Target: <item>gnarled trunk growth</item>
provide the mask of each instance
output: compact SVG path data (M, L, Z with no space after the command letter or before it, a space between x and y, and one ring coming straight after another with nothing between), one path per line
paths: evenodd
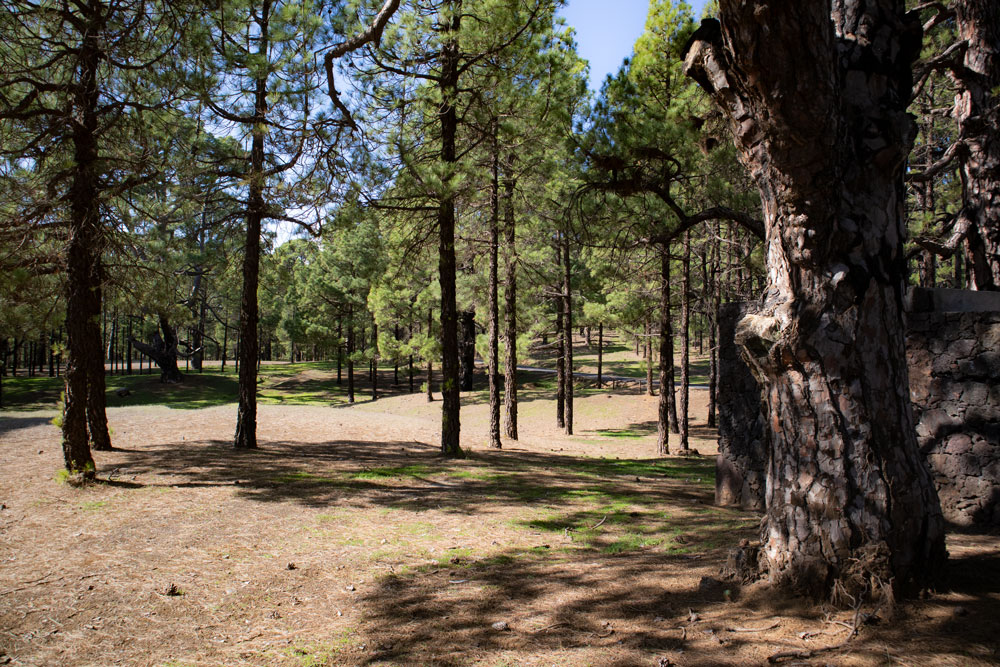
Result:
M686 71L710 93L729 118L741 159L756 180L764 204L769 282L760 314L743 318L736 337L764 391L773 440L767 476L767 514L760 562L772 581L809 594L845 599L884 585L904 595L934 582L944 562L944 527L934 488L916 446L904 354L901 303L904 280L902 169L914 135L914 123L905 111L912 84L910 67L922 43L919 19L905 16L899 0L837 0L830 2L753 3L722 0L719 22L703 21L686 54Z
M151 343L145 343L134 338L130 338L131 345L141 353L149 357L161 370L160 382L173 383L181 382L183 377L178 368L177 362L178 354L178 340L175 331L166 317L162 313L159 317L159 332L154 333Z

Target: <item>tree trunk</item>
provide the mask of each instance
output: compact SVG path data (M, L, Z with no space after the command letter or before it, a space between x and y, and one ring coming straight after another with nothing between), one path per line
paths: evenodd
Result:
M653 382L653 373L652 369L653 365L652 344L652 327L648 320L644 326L644 336L643 343L644 355L646 362L646 396L654 396Z
M959 140L965 143L965 149L958 154L963 178L963 206L957 226L966 222L969 226L966 238L969 279L974 289L1000 291L1000 5L994 0L959 0L954 4L959 37L967 43L963 65L956 78L959 85L954 112L959 128Z
M598 332L598 349L597 372L597 388L602 389L603 359L603 342L604 338L603 333L604 328L603 323L599 323Z
M159 314L159 326L162 336L158 332L153 335L152 342L148 344L130 337L130 344L142 354L147 356L156 363L161 370L160 381L166 383L175 383L183 381L183 377L177 365L177 350L178 340L175 332L165 315Z
M905 15L902 0L836 0L832 17L830 3L817 1L761 4L723 0L720 13L722 23L704 20L686 55L685 69L710 93L729 118L741 160L758 183L765 216L769 283L761 312L739 321L736 337L755 376L762 385L772 433L767 476L767 511L760 562L772 582L793 590L842 602L891 589L894 595L912 594L936 580L945 562L943 519L931 479L917 449L909 397L901 303L905 275L902 171L915 129L905 109L911 90L911 64L921 46L919 19Z
M563 260L563 281L564 335L565 346L564 355L564 372L565 388L564 392L565 414L565 431L567 435L573 435L574 372L573 367L573 331L570 252L570 240L568 231L564 233L562 246Z
M256 80L254 122L251 131L251 162L248 176L249 186L243 266L243 281L239 325L240 346L239 353L240 358L238 379L239 397L234 447L238 449L253 449L257 448L256 431L256 386L259 357L258 325L259 321L258 292L261 225L266 211L264 196L265 175L264 171L267 101L267 74ZM263 0L257 21L259 29L259 44L257 53L266 58L269 38L268 25L271 0Z
M716 414L716 400L718 388L718 369L719 363L718 348L718 314L720 306L720 297L718 275L718 265L720 260L719 245L719 228L717 220L713 226L713 236L708 263L710 267L709 274L709 355L710 354L707 426L714 429L717 423Z
M372 401L377 400L378 372L378 351L377 324L373 322L372 327L372 332L373 350L371 362Z
M666 264L661 263L661 289L665 289L665 295L661 295L661 317L667 324L668 335L665 340L661 338L661 344L665 343L666 348L661 350L661 368L666 369L666 384L661 383L661 396L666 386L666 399L667 423L670 433L678 434L679 430L676 401L674 357L674 341L672 327L671 296L670 250L669 246L662 249L666 259Z
M460 390L465 391L472 391L474 384L475 352L475 311L462 311L461 318L460 373Z
M515 182L509 175L504 182L504 226L505 296L505 320L504 335L506 348L504 392L505 414L505 431L508 438L514 441L518 440L517 411L517 368L516 269L517 264L515 219L514 218L514 196ZM511 169L512 155L506 168Z
M442 404L441 454L447 457L461 457L463 453L460 444L460 402L458 332L458 320L456 298L455 217L455 195L450 186L453 177L449 174L445 181L439 203L438 217L439 237L439 278L441 297ZM456 138L458 123L456 100L459 75L458 67L460 54L458 36L461 23L461 0L452 0L448 3L452 9L451 22L441 50L442 70L440 81L441 103L439 113L441 129L441 161L450 169L457 163Z
M89 365L88 374L89 375L87 405L87 419L91 445L95 451L109 451L113 449L106 414L106 389L105 366L102 352L88 360ZM95 284L92 288L96 308L100 308L100 304L102 300L102 284L104 280L103 262L98 256L94 262ZM94 326L94 335L98 334Z
M565 360L566 345L565 340L566 332L564 324L564 307L563 300L561 297L554 300L556 312L555 325L555 343L557 350L556 368L557 374L556 413L557 427L565 428L566 371ZM562 261L561 243L557 240L556 251L557 266L561 269Z
M103 234L99 203L100 173L97 139L98 127L97 110L100 92L96 78L101 59L101 34L105 20L102 6L91 3L82 13L87 24L76 52L78 79L72 103L73 113L69 115L73 157L69 193L69 234L67 256L66 305L66 321L68 360L65 378L64 408L62 422L62 445L66 469L75 479L86 480L95 478L95 466L88 437L87 410L91 381L97 361L102 358L100 324L101 309L99 261Z
M336 382L339 387L342 383L342 365L344 353L344 347L342 342L341 342L343 334L343 327L342 316L338 320L338 328L337 337L338 343L336 349L337 377Z
M672 340L673 336L670 313L670 266L669 247L663 247L660 253L660 268L661 280L660 289L659 368L659 389L657 435L657 455L664 456L669 453L670 407L672 393L672 361L673 357Z
M500 431L499 341L498 265L499 231L499 157L497 141L497 121L493 120L492 171L490 198L491 211L489 232L490 236L490 244L488 290L488 377L490 421L488 447L499 449L502 447Z
M426 360L427 368L426 375L427 379L426 384L426 394L427 402L433 402L433 389L432 385L433 381L433 367L432 360L429 355ZM427 334L429 339L433 334L432 331L433 318L431 309L428 309Z
M347 344L347 370L348 392L348 403L353 404L355 400L354 363L355 340L354 331L354 325L353 306L349 306L348 315Z
M679 449L681 453L689 453L689 414L690 382L690 261L691 254L690 239L690 233L686 232L684 236L684 251L682 269L681 326L681 382L679 428L680 432Z

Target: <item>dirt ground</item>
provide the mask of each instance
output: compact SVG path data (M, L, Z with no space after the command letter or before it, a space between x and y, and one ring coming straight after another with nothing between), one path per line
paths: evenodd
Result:
M731 546L755 533L756 515L712 506L712 432L704 426L704 391L694 391L696 447L704 458L654 461L656 398L598 393L577 400L577 435L568 438L555 428L553 402L536 396L521 404L521 440L498 452L486 450L487 407L478 394L468 396L462 415L464 461L444 461L437 456L441 403L427 403L421 395L395 396L348 407L259 406L259 451L232 451L235 406L180 411L161 406L115 408L109 414L117 451L97 454L100 484L80 490L54 480L61 465L58 432L44 413L4 413L0 426L0 664L27 665L574 665L754 665L779 652L811 651L843 643L857 625L858 635L838 650L784 657L785 664L880 665L980 665L1000 662L1000 550L995 536L952 534L950 588L865 621L853 612L773 599L761 587L742 590L715 580Z

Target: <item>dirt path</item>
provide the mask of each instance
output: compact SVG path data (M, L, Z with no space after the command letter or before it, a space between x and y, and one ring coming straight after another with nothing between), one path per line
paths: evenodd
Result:
M192 411L155 407L113 409L109 414L118 451L97 456L104 484L78 490L52 480L60 462L58 433L41 414L0 415L0 663L23 665L587 665L758 665L776 650L813 648L842 641L852 614L811 607L787 607L714 581L729 546L755 532L756 516L711 506L711 459L654 461L656 401L645 396L596 394L577 401L577 436L566 437L554 426L552 402L538 397L521 404L522 440L500 452L485 451L487 407L479 402L463 408L463 445L473 457L453 462L436 457L441 403L427 404L421 395L393 397L346 408L260 405L260 451L235 453L230 447L235 411L233 405ZM998 658L994 620L1000 611L1000 560L994 538L955 536L951 546L961 584L954 591L905 608L905 616L864 628L848 650L820 656L814 664L991 664ZM697 426L696 447L710 454L709 430Z

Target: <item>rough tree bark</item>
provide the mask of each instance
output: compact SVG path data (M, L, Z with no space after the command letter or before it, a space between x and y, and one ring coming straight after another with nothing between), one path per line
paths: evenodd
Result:
M516 275L517 256L516 249L516 234L514 214L514 196L515 182L509 175L504 181L504 237L505 285L504 289L505 307L504 337L506 347L504 393L505 415L505 432L507 437L514 441L518 440L517 415L517 336L516 301L517 290ZM507 168L512 168L509 162Z
M99 93L97 78L102 56L101 35L106 19L102 2L89 2L82 10L86 27L81 30L83 37L77 47L77 84L74 88L70 135L73 153L72 173L69 191L69 234L67 255L66 308L66 323L68 358L66 374L62 434L62 445L66 469L74 479L82 481L95 478L95 466L88 437L88 404L93 394L91 385L99 364L102 383L104 371L100 329L101 295L100 255L103 236L98 195L101 177L98 146L98 115Z
M353 304L348 309L348 323L346 344L347 364L348 398L348 403L353 404L355 400L354 363L355 340L354 317Z
M761 312L741 319L736 332L745 358L763 387L773 440L767 475L767 509L760 563L772 582L799 592L842 601L889 589L896 595L911 594L936 580L944 563L944 524L934 488L916 446L903 342L902 295L905 274L902 171L914 134L914 122L905 112L912 88L911 64L922 44L919 18L905 15L902 0L843 0L769 4L721 0L719 22L707 19L693 36L685 57L685 71L708 91L729 119L740 157L758 184L765 213L768 283Z
M460 405L458 327L456 296L455 221L455 193L450 189L450 176L445 179L444 190L441 195L437 219L439 230L439 277L441 300L442 410L441 454L448 457L461 457L460 434ZM456 137L458 122L456 103L459 75L458 67L460 54L458 36L461 25L461 0L451 0L450 25L446 26L447 35L441 49L442 70L439 81L442 100L439 112L441 131L441 160L450 169L457 162Z
M681 389L679 403L680 412L679 417L679 453L686 453L690 452L689 441L689 409L690 387L690 260L691 253L690 240L690 232L684 234L683 251L681 294L681 342Z
M489 447L498 449L502 447L500 430L499 342L498 264L499 260L499 152L497 143L497 121L494 119L492 142L492 163L490 201L491 210L489 231L490 235L488 294L488 379L490 412Z
M597 388L601 390L603 381L603 329L604 331L603 323L599 323L598 332L598 348L597 371Z
M183 377L177 365L178 349L177 350L178 341L175 331L164 314L160 314L158 319L160 332L154 333L151 343L145 343L134 338L130 338L131 345L141 353L149 357L161 370L160 382L173 383L181 382Z
M565 400L566 396L565 389L566 385L565 378L565 357L566 345L563 339L566 335L564 319L564 307L561 296L554 299L556 312L555 323L555 343L557 355L556 362L557 379L556 400L556 419L558 428L565 428ZM557 264L561 271L562 261L561 242L557 240L555 249ZM553 290L558 294L561 290L557 289Z
M256 431L256 385L259 354L258 324L259 318L258 291L261 225L266 212L266 203L264 199L265 174L264 170L267 104L267 79L265 74L256 80L255 92L254 121L251 130L250 170L247 176L249 187L246 215L246 230L242 271L243 279L239 323L239 336L238 409L234 445L235 449L253 449L257 448ZM271 4L270 0L263 0L257 21L259 30L258 54L268 54L268 26Z
M965 145L959 156L963 180L963 205L956 227L967 227L966 246L970 282L976 290L1000 290L1000 4L993 0L958 0L954 5L959 36L966 44L963 66L954 70L958 84L954 113L959 129L959 140Z
M563 262L562 306L564 311L563 321L564 331L564 350L563 354L564 372L564 409L565 429L566 435L573 435L574 374L573 369L573 332L570 253L570 240L568 231L563 234L562 250Z
M659 382L657 455L666 456L669 452L670 412L670 403L672 379L672 360L673 356L671 319L670 314L669 247L661 248L660 259L661 280L660 289L659 366Z

